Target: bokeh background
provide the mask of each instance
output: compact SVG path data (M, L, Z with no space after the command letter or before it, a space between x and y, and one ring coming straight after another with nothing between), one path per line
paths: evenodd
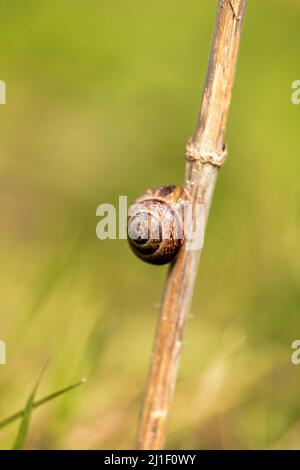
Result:
M133 448L137 423L166 269L147 266L132 256L125 241L99 241L96 237L96 207L103 202L118 204L118 195L128 195L130 202L147 188L168 183L182 184L185 142L194 130L202 92L217 2L209 0L164 1L114 0L63 1L59 0L1 0L0 57L0 79L7 83L7 104L0 107L0 337L7 345L7 366L0 366L0 420L23 407L46 359L52 357L37 397L43 396L86 376L86 385L34 411L26 448L77 449ZM171 412L167 448L186 448L300 448L300 368L291 364L291 341L300 338L300 258L299 237L300 215L300 141L299 137L300 107L291 103L291 83L300 78L299 47L300 1L294 0L249 0L227 135L230 157L220 175L211 213L191 314L187 327L176 395ZM0 448L10 448L17 432L18 423L0 430Z

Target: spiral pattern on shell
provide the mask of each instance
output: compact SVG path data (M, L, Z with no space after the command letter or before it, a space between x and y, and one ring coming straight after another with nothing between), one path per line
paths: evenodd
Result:
M181 214L177 207L178 201L182 193L182 188L175 186L164 186L146 191L135 203L130 209L128 221L128 237L129 243L134 253L141 259L152 264L161 265L168 263L176 258L183 243L183 230Z

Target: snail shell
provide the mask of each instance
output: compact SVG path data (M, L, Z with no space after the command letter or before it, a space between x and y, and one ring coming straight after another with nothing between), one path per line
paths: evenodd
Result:
M183 226L181 214L178 204L183 191L181 187L173 186L162 186L147 191L140 197L130 209L128 221L128 237L129 243L134 253L141 259L152 264L161 265L168 263L176 258L183 243Z

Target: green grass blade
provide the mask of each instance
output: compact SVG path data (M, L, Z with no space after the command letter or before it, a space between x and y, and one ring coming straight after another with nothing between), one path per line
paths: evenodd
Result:
M35 396L42 378L46 369L48 365L49 361L48 360L43 368L37 381L27 401L24 411L18 434L13 447L13 450L20 450L23 446L28 432L30 421Z
M39 400L35 401L32 405L32 409L35 409L52 400L84 384L86 380L85 377L78 382L69 386L66 387L46 396ZM0 429L1 429L23 417L24 415L25 409L23 409L8 417L1 421L0 422Z

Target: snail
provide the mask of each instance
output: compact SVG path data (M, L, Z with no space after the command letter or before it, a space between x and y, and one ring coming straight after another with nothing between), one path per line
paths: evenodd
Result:
M147 191L140 196L129 210L128 225L128 238L130 246L134 253L141 259L151 264L160 265L166 264L174 260L178 255L183 243L184 239L182 217L180 209L180 200L183 190L181 187L172 185L168 186L161 186Z

